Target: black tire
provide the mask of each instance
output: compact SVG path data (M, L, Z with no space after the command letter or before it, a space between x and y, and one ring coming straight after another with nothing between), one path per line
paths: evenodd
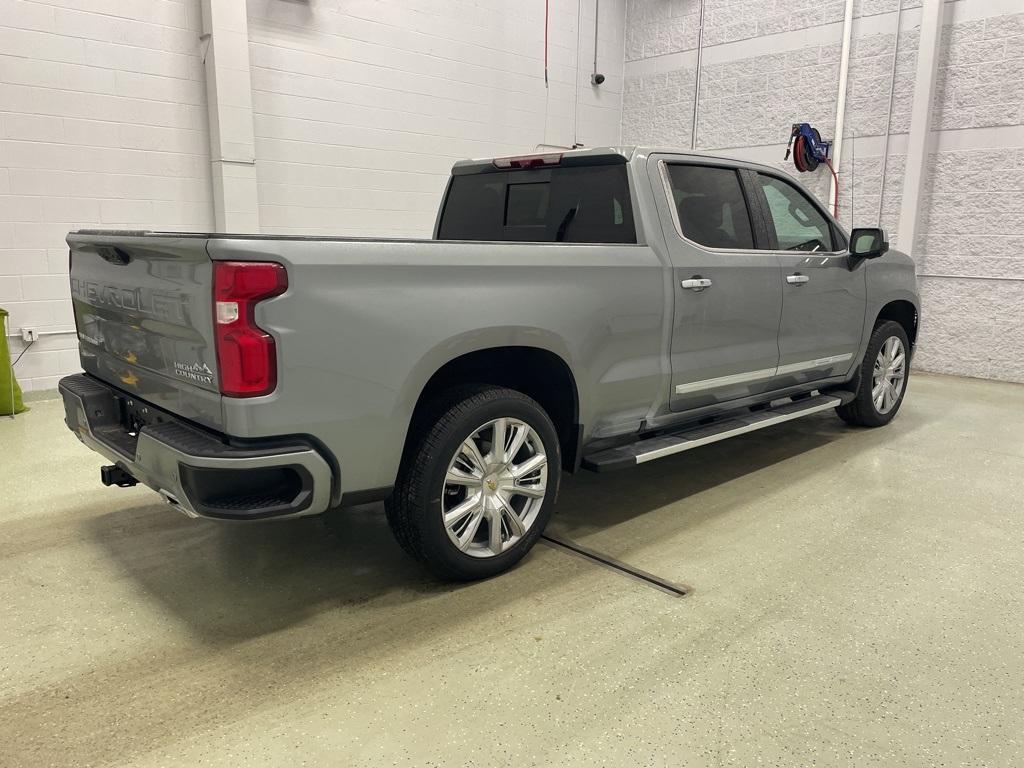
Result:
M853 425L869 427L879 427L888 424L899 411L909 383L910 368L909 363L910 346L904 327L895 321L881 321L874 328L863 360L855 378L857 385L855 399L849 403L836 408L837 414L845 421ZM898 396L889 410L883 413L877 406L872 396L872 384L875 362L883 346L893 337L899 340L905 354L904 375Z
M433 573L443 579L466 581L491 577L511 568L533 547L550 519L558 488L561 464L560 447L556 431L547 413L531 398L515 390L488 385L470 385L446 393L429 405L424 416L417 420L410 445L403 459L394 491L385 504L388 521L395 537L406 552L423 562ZM483 425L503 417L521 420L530 426L540 438L547 458L547 484L536 518L520 539L498 555L475 557L460 550L448 535L442 515L442 495L445 491L444 481L448 466L460 445Z

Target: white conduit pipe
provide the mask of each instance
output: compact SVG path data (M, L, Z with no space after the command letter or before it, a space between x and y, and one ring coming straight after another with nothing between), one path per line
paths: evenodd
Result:
M37 334L38 337L74 334L76 333L76 329L70 329L66 330L39 331ZM20 330L18 333L8 333L6 337L21 339L22 337Z
M897 69L897 61L899 50L899 39L902 8L902 0L899 0L897 6L892 53L893 60L890 76L890 89L887 112L886 129L882 152L879 191L879 197L876 226L881 227L884 200L885 184L885 177L887 170L887 161L890 139L895 80Z
M839 174L843 139L849 59L852 32L854 0L846 0L839 76L837 106L833 144L832 163L837 175ZM838 200L837 178L833 177L830 187L830 200Z
M691 149L696 149L697 135L698 125L699 95L701 76L701 65L703 41L704 21L704 0L700 0L698 25L698 35L696 55L696 65L694 99L693 112L691 130Z

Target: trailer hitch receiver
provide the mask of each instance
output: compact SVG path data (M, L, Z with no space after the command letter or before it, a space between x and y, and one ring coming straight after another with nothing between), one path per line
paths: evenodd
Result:
M116 485L123 488L132 487L138 484L138 480L121 468L115 465L108 465L101 467L101 481L103 485L108 486Z

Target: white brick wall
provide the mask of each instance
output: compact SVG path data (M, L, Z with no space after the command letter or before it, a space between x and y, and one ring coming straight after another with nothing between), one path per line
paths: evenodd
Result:
M779 33L812 29L843 21L845 0L705 0L705 46L748 40ZM696 48L699 22L699 0L629 0L627 12L628 22L626 33L626 61L634 61ZM855 17L861 18L895 11L899 0L856 0L854 7ZM902 8L909 9L921 7L921 0L902 0Z
M923 199L917 271L922 274L962 276L921 278L923 325L917 364L929 370L1024 382L1024 211L1024 12L1011 0L962 0L948 5L932 126L938 131L932 171ZM843 3L769 0L706 0L706 23L697 147L776 164L795 174L792 163L782 163L784 143L792 122L810 121L828 138L833 134ZM628 0L622 134L624 142L689 146L695 72L697 0ZM841 169L840 220L874 226L878 217L882 149L892 65L895 0L861 0L857 7L848 88L846 145ZM900 32L890 141L881 223L898 245L898 218L918 37L914 2L903 1L904 22ZM799 178L824 200L828 195L829 173L825 169Z
M248 0L260 218L263 231L399 236L430 236L438 202L452 163L459 158L521 153L542 144L571 145L575 139L589 146L618 142L620 133L624 0L602 1L598 64L608 79L599 90L589 84L593 53L594 1L584 0L580 47L578 128L574 123L577 65L577 0L550 0L550 89L543 84L543 3L464 0L355 0L343 3L283 3L278 0Z
M198 2L169 0L95 0L85 4L71 0L0 0L0 304L10 312L8 332L32 325L46 334L25 355L15 371L24 390L54 388L58 377L78 369L75 335L57 333L73 329L67 274L66 232L83 227L126 228L208 229L212 221L203 77L198 38ZM20 339L11 339L12 354L21 352Z
M550 0L550 89L543 85L543 4L484 0L248 0L248 10L260 224L263 231L395 236L428 236L449 168L456 158L528 152L540 144L568 145L577 140L591 146L620 141L625 0L602 1L598 65L608 79L599 90L588 84L593 56L594 0ZM0 0L0 304L11 312L9 331L32 325L45 332L73 328L67 282L66 232L81 227L207 230L214 227L199 0ZM25 390L53 388L59 376L77 370L74 335L43 336L18 365L17 375ZM579 54L579 108L575 108ZM577 9L582 7L582 29L577 30Z
M612 143L623 141L689 146L698 0L608 0L602 3L599 67L609 79L601 89L591 89L593 1L551 0L551 88L541 81L542 5L488 0L248 1L260 222L263 231L417 236L429 233L449 165L457 158L529 151L539 144ZM54 333L72 328L64 234L78 227L210 229L213 223L199 0L0 0L0 303L11 312L10 331L29 326ZM926 314L919 363L934 370L1024 381L1024 282L1024 267L1024 15L1013 0L959 0L945 29L935 119L939 140L926 193L918 270L925 274L970 276L971 280L922 278ZM828 134L833 124L842 0L706 0L705 46L698 145L781 164L781 142L791 121L808 118ZM874 222L879 201L881 140L887 105L895 0L858 0L849 90L848 138L840 201L843 221ZM920 0L905 0L882 223L895 233L917 40L913 14ZM17 375L26 389L51 388L59 376L77 369L74 335L45 335L20 362ZM823 197L828 178L801 177ZM969 357L953 350L966 345L979 350Z

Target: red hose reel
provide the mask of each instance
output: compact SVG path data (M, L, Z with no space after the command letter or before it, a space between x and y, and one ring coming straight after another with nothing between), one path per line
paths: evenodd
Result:
M791 153L795 167L800 172L814 172L822 162L828 167L835 181L835 192L833 202L833 215L838 216L838 178L829 158L832 142L822 140L820 132L808 123L798 123L792 125L790 137L784 159L789 159Z

